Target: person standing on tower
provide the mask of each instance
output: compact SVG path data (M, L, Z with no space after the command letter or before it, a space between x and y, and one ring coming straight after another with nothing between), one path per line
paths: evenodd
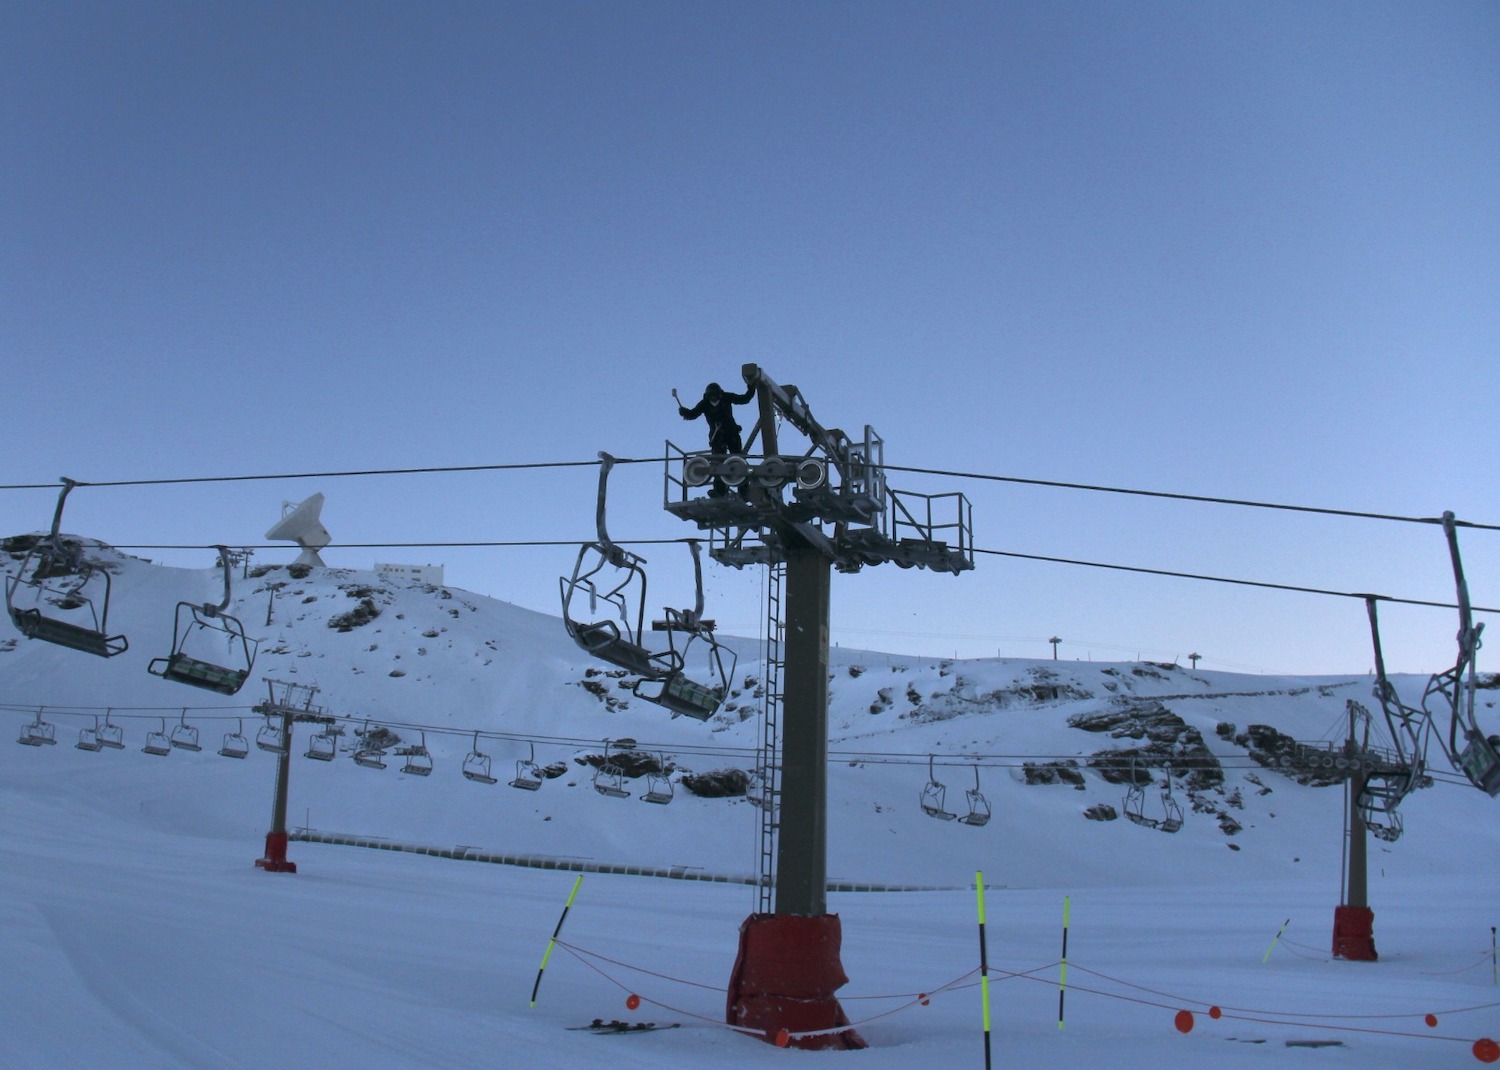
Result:
M708 425L710 452L716 455L738 454L743 452L742 429L734 417L733 406L751 401L756 394L753 385L742 394L727 394L717 382L710 382L706 388L702 399L691 409L683 406L676 390L671 393L678 404L679 414L684 420L694 420L701 416L705 418ZM711 497L722 497L726 492L726 487L720 478L715 477Z

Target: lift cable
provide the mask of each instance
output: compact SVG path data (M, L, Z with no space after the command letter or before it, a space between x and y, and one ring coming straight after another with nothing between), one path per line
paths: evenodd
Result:
M1217 583L1334 597L1364 599L1370 596L1387 603L1446 609L1458 609L1457 603L1341 591L1307 586L1162 569L993 549L975 548L973 553L993 556ZM577 547L580 539L566 540L520 540L500 541L335 543L328 548L360 549ZM184 544L131 544L114 547L123 550L177 550L210 549L214 547ZM657 539L616 539L619 546L682 544L691 540L661 538ZM286 549L285 544L254 544L242 548L258 550ZM1472 606L1473 613L1500 614L1500 608Z
M935 756L941 768L1023 769L1035 763L1078 763L1080 772L1092 768L1091 761L1107 764L1120 760L1107 750L1089 753L993 752L942 753L830 749L826 758L829 765L930 768ZM568 751L598 747L603 743L626 741L536 735L482 730L449 726L435 726L360 715L333 715L337 723L497 742L525 743ZM738 759L753 764L758 751L755 747L639 740L633 742L632 750L669 754L677 760L685 756ZM247 716L234 707L178 707L108 707L108 712L117 722L137 720L159 721L162 714L129 711L157 710L189 717L201 723L241 721ZM1161 764L1182 773L1213 768L1234 772L1278 770L1246 755L1175 755L1163 758ZM96 718L106 707L64 706L0 703L0 711L35 716L39 709L56 718ZM1435 782L1455 786L1468 786L1468 780L1437 770L1427 773ZM1129 756L1129 748L1118 753Z
M976 548L973 552L980 554L1161 576L1326 596L1359 599L1374 598L1388 603L1447 609L1460 608L1454 603L1340 591L1306 586L1184 572L1169 570L1007 551ZM1500 613L1500 609L1474 606L1472 612Z
M396 475L413 475L549 469L575 467L596 467L600 462L595 459L584 461L527 462L520 463L355 470L189 477L101 481L75 481L78 487L115 487L154 486L205 483ZM0 490L56 490L56 483L36 484L0 485ZM620 463L637 463L623 460Z
M1405 523L1441 524L1440 517L1418 517L1395 514L1153 490L921 467L884 464L885 471L928 475L1172 500ZM269 480L530 470L598 466L598 459L591 460L327 471L102 481L77 481L79 487L118 487ZM626 458L616 458L618 464L659 464L668 461L666 457ZM1481 530L1500 531L1500 524L1459 520L1458 526ZM0 490L55 489L55 484L0 485Z
M328 544L327 549L388 549L473 548L576 547L588 540L572 539L532 540L421 541L413 542L341 542ZM215 547L190 544L119 544L112 547L119 550L185 550L211 549ZM681 538L619 540L618 545L676 545L691 541ZM262 550L283 550L294 549L284 543L236 544L235 549Z
M1364 511L1300 505L1152 490L967 472L886 464L885 471L900 472L1054 488L1234 506L1406 523L1442 525L1442 517L1419 517ZM1500 530L1500 525L1459 520L1457 526L1483 530Z

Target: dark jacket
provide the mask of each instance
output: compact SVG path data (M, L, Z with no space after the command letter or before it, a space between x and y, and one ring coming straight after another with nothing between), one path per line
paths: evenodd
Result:
M704 415L708 424L711 447L718 446L722 439L730 438L737 441L741 428L734 416L733 405L748 403L755 395L755 390L752 386L742 394L730 394L723 391L713 398L706 392L702 400L691 409L679 405L679 413L684 420L692 420Z

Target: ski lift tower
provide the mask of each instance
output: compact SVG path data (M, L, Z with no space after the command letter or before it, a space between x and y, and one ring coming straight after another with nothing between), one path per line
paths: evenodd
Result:
M883 442L867 424L860 440L821 425L796 387L778 385L755 364L745 364L741 375L756 394L758 413L743 455L688 452L666 443L665 510L709 533L713 559L734 568L764 564L769 570L766 725L762 749L761 909L741 925L739 951L729 985L727 1021L776 1042L804 1048L864 1047L853 1030L833 993L847 981L839 959L840 919L826 910L828 678L831 571L856 573L866 566L887 563L958 575L974 566L970 502L960 493L930 495L894 491L885 482ZM790 451L780 440L779 430L789 426L806 441ZM733 489L717 496L706 489L717 482Z
M264 856L255 862L255 866L267 872L297 873L297 865L286 857L289 835L287 824L290 764L293 723L306 722L328 725L337 720L312 702L320 688L312 685L267 679L269 700L253 707L255 712L264 716L269 726L280 719L279 745L274 747L278 760L272 811L272 826L266 837Z

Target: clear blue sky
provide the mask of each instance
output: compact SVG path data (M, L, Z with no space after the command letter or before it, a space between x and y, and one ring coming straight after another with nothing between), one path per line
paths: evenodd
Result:
M657 456L666 437L696 447L703 427L683 425L670 402L753 361L802 390L825 425L878 430L892 464L1384 512L1500 523L1493 407L1500 378L1500 8L1489 2L1145 3L10 3L0 9L0 325L9 484L507 463ZM1120 658L1203 655L1205 667L1358 672L1371 664L1362 603L987 557L962 579L881 568L835 581L834 640L917 653L1036 656ZM969 493L981 547L1440 601L1453 593L1438 529L899 475L896 486ZM64 527L118 544L258 543L286 500L323 490L336 542L581 539L592 535L593 474L581 472L276 481L76 491ZM552 612L571 553L558 550L329 550L329 562L443 561L451 583ZM1391 607L1385 617L1392 666L1427 672L1452 659L1453 614ZM613 535L646 539L690 534L660 508L660 472L637 465L617 480ZM711 611L753 634L757 577L710 569ZM1500 606L1499 532L1464 534L1475 603ZM46 526L53 492L0 491L0 525L8 534ZM678 605L691 598L663 547L657 594ZM206 565L209 554L170 550L147 556Z

